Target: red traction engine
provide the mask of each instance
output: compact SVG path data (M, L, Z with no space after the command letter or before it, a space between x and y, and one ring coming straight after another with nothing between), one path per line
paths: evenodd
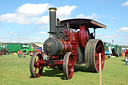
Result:
M85 63L86 66L85 67L91 72L99 72L99 53L101 53L101 58L102 70L103 70L105 59L105 55L103 42L99 39L95 39L95 33L95 29L100 28L106 28L106 26L91 19L70 19L61 21L60 22L58 18L56 21L56 8L49 8L50 23L50 27L49 38L45 41L43 46L44 52L45 53L39 53L37 52L32 55L30 62L30 70L32 77L40 77L43 71L43 68L46 67L54 68L57 67L62 70L63 70L65 79L69 79L72 78L74 70L74 66L78 64L79 65ZM94 33L90 33L89 28L93 28L94 29ZM43 58L46 57L47 55L47 58Z

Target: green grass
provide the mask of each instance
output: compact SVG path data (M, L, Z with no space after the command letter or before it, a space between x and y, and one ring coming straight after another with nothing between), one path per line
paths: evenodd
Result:
M72 79L68 80L64 80L63 71L61 71L58 69L50 69L44 68L43 74L38 78L31 78L30 72L29 69L30 56L27 56L27 58L17 58L17 56L15 55L2 55L4 56L0 56L0 85L99 85L99 74L97 73L91 73L86 71L85 66L86 65L77 66L75 67L75 71ZM121 61L124 60L124 57L117 57L115 58L111 58L107 60L106 60L103 72L102 73L102 84L105 85L127 85L128 81L128 66L125 65L125 61Z

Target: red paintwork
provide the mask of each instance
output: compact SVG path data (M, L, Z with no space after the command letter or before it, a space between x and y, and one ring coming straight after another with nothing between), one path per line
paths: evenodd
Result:
M69 42L72 44L74 44L78 45L79 44L78 41L78 33L77 32L75 33L70 33L69 36Z
M44 66L47 66L51 64L52 66L52 63L49 62L55 62L53 64L56 65L62 65L63 63L63 61L61 60L43 60L38 62Z
M72 32L74 33L70 32L66 32L69 33L69 41L65 41L61 40L61 41L63 45L63 49L62 54L65 54L67 52L71 52L71 54L73 55L73 59L74 63L73 61L74 65L78 57L78 48L79 44L78 39L78 32Z
M89 34L88 30L85 26L81 26L79 34L79 42L85 49L86 44L89 39L90 38L88 34ZM88 32L88 33L87 34L87 32Z
M71 45L69 41L60 40L62 43L62 47L63 45L62 49L63 49L61 53L60 54L64 55L65 53L72 50L72 49Z

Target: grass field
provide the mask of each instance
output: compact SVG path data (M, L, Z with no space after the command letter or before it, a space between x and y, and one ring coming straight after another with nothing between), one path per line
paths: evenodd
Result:
M63 71L61 71L58 69L49 69L45 68L41 77L37 78L31 78L30 74L29 69L30 56L27 56L27 58L17 58L17 56L15 55L2 55L4 56L0 56L0 85L99 85L99 75L98 73L94 73L86 72L85 65L77 66L75 67L75 71L72 79L68 80L64 80ZM125 65L124 57L118 57L114 58L111 58L107 60L106 60L103 72L102 73L102 84L105 85L128 85L128 66Z

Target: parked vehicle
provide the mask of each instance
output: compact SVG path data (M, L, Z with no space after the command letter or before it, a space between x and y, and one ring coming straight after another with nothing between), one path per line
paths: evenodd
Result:
M110 43L104 42L105 55L106 56L109 58L111 58L112 55L111 48L109 45L110 45Z
M105 54L105 55L110 57L113 56L117 56L117 57L122 55L123 51L122 46L118 45L113 45L109 43L105 42L104 41Z
M22 48L22 52L26 54L29 54L30 49L31 51L31 46L27 44L21 43L4 43L3 45L5 49L4 48L4 52L7 54L10 53L17 53L18 50L19 52ZM7 52L8 52L9 53L7 53Z
M2 52L4 53L2 54L8 55L9 53L9 51L6 44L2 44L4 45L0 45L0 50L3 50Z
M6 43L7 45L7 47L9 51L9 53L13 53L19 51L17 50L21 50L21 44L19 43Z
M31 46L27 44L21 44L22 49L21 47L23 53L28 54L29 54L30 49L31 51Z
M111 46L112 54L113 55L119 57L122 53L122 47L118 45L108 45Z

